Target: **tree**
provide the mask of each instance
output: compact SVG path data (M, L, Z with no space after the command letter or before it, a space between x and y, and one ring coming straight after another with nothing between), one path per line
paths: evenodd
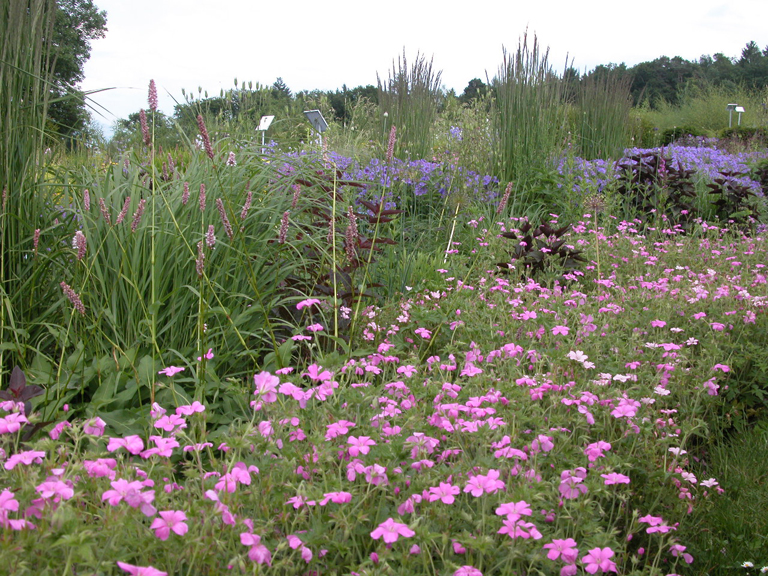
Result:
M474 100L485 95L487 93L488 87L480 78L475 78L470 80L467 86L464 90L461 96L459 96L459 101L463 104L469 105Z
M48 115L53 130L60 135L71 139L82 134L88 126L89 117L85 104L84 95L77 87L84 77L84 66L90 56L91 50L90 41L105 37L107 18L106 12L98 10L91 0L56 0L57 8L52 37L53 54L51 74L54 85L51 91L51 102Z

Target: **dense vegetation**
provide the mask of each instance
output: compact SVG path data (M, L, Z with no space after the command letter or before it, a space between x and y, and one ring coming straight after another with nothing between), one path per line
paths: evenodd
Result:
M523 38L487 86L475 80L458 100L440 94L439 75L424 56L400 57L375 90L361 89L339 117L326 95L293 95L282 80L269 89L241 83L219 98L190 97L170 119L158 112L156 86L150 81L147 108L125 123L109 146L58 147L46 125L55 5L49 0L30 0L26 8L2 13L3 66L0 87L3 193L0 218L0 565L11 574L441 574L722 574L766 572L767 501L761 488L768 448L766 205L768 153L756 115L743 118L744 132L722 133L723 99L764 97L754 86L712 85L669 107L635 109L628 77L594 74L570 83L555 73L537 39ZM280 103L284 113L265 146L253 138L254 121ZM320 139L299 114L308 107L323 109L332 125ZM678 133L656 120L683 113L703 134Z

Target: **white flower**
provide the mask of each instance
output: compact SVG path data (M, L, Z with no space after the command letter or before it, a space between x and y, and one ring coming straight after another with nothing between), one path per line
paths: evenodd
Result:
M750 568L754 567L754 564L752 562L746 561L742 563L741 567L746 568Z
M683 455L687 453L688 452L678 447L671 447L667 450L676 456L679 456Z
M718 483L714 478L710 478L700 483L701 485L706 487L711 488L718 485Z

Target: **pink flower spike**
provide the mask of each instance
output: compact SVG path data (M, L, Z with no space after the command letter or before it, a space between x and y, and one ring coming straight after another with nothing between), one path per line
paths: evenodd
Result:
M379 525L376 529L371 532L371 537L374 539L382 538L386 544L390 544L396 542L400 536L405 537L412 537L416 533L405 524L396 522L391 517Z
M150 566L145 567L137 566L118 561L117 564L121 569L133 576L167 576L167 573L156 569L154 567Z

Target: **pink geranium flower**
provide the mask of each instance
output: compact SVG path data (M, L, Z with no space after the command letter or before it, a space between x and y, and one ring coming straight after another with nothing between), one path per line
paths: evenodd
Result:
M615 554L611 549L606 547L607 548L596 548L589 550L589 552L586 556L582 558L582 562L586 565L585 570L591 574L595 574L599 569L604 573L612 571L613 572L617 572L616 564L609 559Z
M155 567L149 566L145 567L137 566L118 561L117 564L121 569L133 576L167 576L167 573L154 568Z
M155 531L155 536L161 540L167 540L171 531L181 536L187 533L188 527L186 523L187 517L183 511L159 511L160 518L155 518L150 528Z
M630 484L630 478L625 475L613 472L608 474L601 474L601 477L604 478L605 485L622 484Z
M567 326L559 325L552 328L552 334L555 335L568 335L569 331L569 329Z
M460 494L460 488L449 483L445 483L441 482L438 487L430 487L429 492L427 497L428 501L433 502L439 500L445 504L452 504L455 500L455 495Z
M491 494L497 491L505 488L504 482L499 479L500 474L498 470L490 469L487 475L476 475L471 477L464 489L464 492L470 493L475 497L479 497L486 493Z
M453 574L453 576L483 576L482 572L473 566L465 565L457 569Z
M379 525L376 529L371 532L371 537L374 539L378 539L383 537L385 543L390 544L396 542L401 537L412 537L416 533L405 524L396 522L391 517Z
M347 449L351 457L356 457L360 454L368 454L370 450L370 446L374 446L376 443L369 437L365 436L361 436L358 438L354 436L349 436L348 442L351 446Z
M565 539L553 539L551 543L546 544L542 547L548 550L547 557L551 560L557 560L559 557L565 564L572 564L576 562L578 555L577 542L571 538Z

